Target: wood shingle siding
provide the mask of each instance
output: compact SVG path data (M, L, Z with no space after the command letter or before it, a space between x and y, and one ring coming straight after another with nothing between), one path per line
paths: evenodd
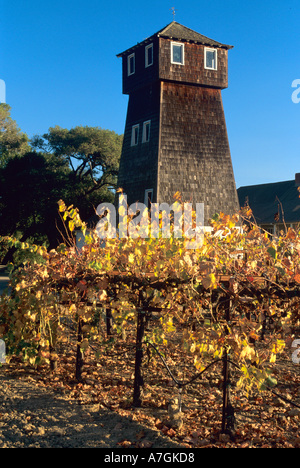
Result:
M129 205L137 201L144 202L145 190L153 189L153 202L172 204L175 192L180 191L184 200L205 204L205 224L217 212L233 213L239 209L221 94L221 90L228 86L227 54L231 47L212 40L193 31L177 23L173 22L162 30L119 55L123 60L123 92L129 94L129 98L118 184L127 195ZM184 57L172 63L171 56L171 48L173 43L184 45ZM207 47L216 51L214 65L217 69L205 68L205 55ZM145 66L145 48L153 43L153 65ZM148 142L142 142L143 124L150 121L150 137ZM128 56L135 53L135 73L128 76ZM139 134L137 144L132 145L132 129L139 125Z

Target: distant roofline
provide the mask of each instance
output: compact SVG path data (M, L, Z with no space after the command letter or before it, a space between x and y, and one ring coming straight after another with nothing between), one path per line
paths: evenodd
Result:
M295 179L290 179L292 180L288 180L276 182L271 182L259 184L255 184L249 185L240 186L237 190L250 187L252 188L257 187L268 186L273 185L277 185L285 183L295 183Z
M272 225L277 224L284 219L286 223L300 223L300 211L299 186L294 179L276 182L244 186L237 188L240 206L244 206L246 202L250 207L259 225L265 224ZM279 211L281 219L279 222L275 217ZM277 208L279 204L281 204L281 209Z
M122 52L116 55L117 57L121 57L128 54L129 52L142 45L151 42L155 37L159 37L182 41L187 42L195 43L204 45L227 49L231 49L235 46L224 44L209 38L187 27L180 24L175 21L173 21L160 30L149 37L129 48ZM180 34L174 32L174 26L182 29ZM168 32L173 29L172 33Z

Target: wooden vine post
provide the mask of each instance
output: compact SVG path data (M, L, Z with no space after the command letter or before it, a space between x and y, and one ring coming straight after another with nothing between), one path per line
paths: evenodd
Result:
M113 326L112 315L112 311L110 307L107 307L103 310L105 310L105 315L106 327L107 337L111 337L113 334Z
M77 325L77 343L76 358L75 377L78 382L82 382L82 371L84 363L83 355L83 351L81 347L81 344L83 340L83 333L82 329L83 325L83 321L81 317L79 315Z
M133 397L133 406L138 407L142 406L142 395L143 391L142 389L144 382L142 371L143 349L143 343L145 331L146 320L146 316L145 312L139 309L138 311L137 320L136 343L135 366L134 388Z
M236 429L234 409L231 402L231 372L229 359L228 352L226 344L224 348L223 365L223 396L222 419L222 433L230 434L230 437L234 437ZM225 333L228 334L228 327L226 327L230 324L231 316L231 312L232 302L230 296L228 295L225 300L224 304L225 320Z
M50 370L51 372L55 372L57 368L58 364L58 356L56 351L57 341L57 335L58 323L54 320L50 320L49 325L49 348L50 366Z

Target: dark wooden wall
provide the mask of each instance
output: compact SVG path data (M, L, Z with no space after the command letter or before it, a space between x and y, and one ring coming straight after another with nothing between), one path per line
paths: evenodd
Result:
M131 93L129 99L125 129L122 153L119 172L118 186L122 188L127 195L129 204L133 203L137 201L144 202L145 189L153 189L154 198L156 198L159 131L160 91L160 85L157 81L157 83ZM151 120L150 135L150 141L142 144L142 136L143 122ZM131 146L131 140L132 126L139 124L139 141L137 146Z
M217 71L204 69L204 45L185 42L185 65L171 64L171 39L154 37L150 41L129 49L128 54L135 52L135 74L128 76L127 69L127 55L123 55L123 92L129 95L128 108L119 174L118 186L123 188L128 197L129 204L139 201L144 203L145 189L153 189L153 201L173 203L173 196L177 191L181 191L184 201L205 203L205 223L217 212L234 213L239 207L233 171L221 94L221 89L228 87L227 52L226 48L217 48ZM145 46L153 42L154 62L152 66L145 68ZM151 120L150 141L142 144L143 122ZM139 142L137 146L131 146L132 125L140 125Z
M155 38L148 43L135 47L128 55L124 55L122 59L123 75L123 93L128 94L142 87L148 86L149 84L159 80L177 81L187 83L204 86L215 87L223 89L228 87L228 50L221 48L216 48L217 52L217 70L209 70L204 68L204 57L205 45L183 42L185 50L185 65L171 64L171 44L172 40L164 38ZM153 42L153 49L154 63L149 67L145 68L145 47ZM128 76L127 65L127 58L131 53L135 53L135 62L136 70L133 75Z
M205 222L217 212L232 213L238 211L239 207L231 159L221 95L221 91L217 89L189 86L176 83L163 83L161 118L161 130L160 149L158 165L158 202L172 203L172 196L176 191L180 191L185 201L205 203Z
M135 91L140 88L145 87L152 83L158 81L159 77L159 45L158 38L154 38L154 40L146 44L136 47L132 51L132 53L135 53L135 63L136 69L135 74L128 76L127 65L127 58L129 54L122 57L123 81L123 94L129 94ZM153 54L154 60L152 65L146 68L145 65L145 47L153 42Z
M198 85L221 88L228 88L227 52L229 52L225 49L217 48L217 70L209 70L204 68L204 55L205 45L183 42L185 51L185 64L184 65L171 64L171 42L179 42L164 38L160 38L160 43L159 76L161 80L176 81Z

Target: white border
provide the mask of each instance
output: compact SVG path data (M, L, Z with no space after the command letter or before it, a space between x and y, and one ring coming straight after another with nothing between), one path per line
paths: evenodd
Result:
M138 124L132 126L131 137L131 146L136 146L138 145L139 137L139 129L140 125ZM135 134L134 129L138 128L137 140L135 143L134 134Z
M145 47L145 68L147 68L153 65L154 58L153 51L153 43L150 44ZM148 52L147 54L149 48L152 48L152 63L148 63Z
M131 75L135 74L136 63L135 62L135 53L131 54L127 57L127 72L128 76L132 76ZM134 71L130 73L130 60L133 56L134 60Z
M184 44L179 42L171 42L171 63L173 64L180 65L184 65L185 61L185 53ZM175 62L173 59L173 47L174 45L183 47L182 48L182 58L183 62Z
M210 70L214 70L215 72L218 68L218 60L217 55L218 57L217 50L218 49L205 47L204 52L204 68ZM213 52L215 52L215 56L216 66L215 68L209 67L206 64L206 54L208 51Z
M142 139L142 143L146 143L150 141L151 127L151 120L150 120L143 122L143 124ZM146 138L146 124L149 124L149 138L147 141Z

